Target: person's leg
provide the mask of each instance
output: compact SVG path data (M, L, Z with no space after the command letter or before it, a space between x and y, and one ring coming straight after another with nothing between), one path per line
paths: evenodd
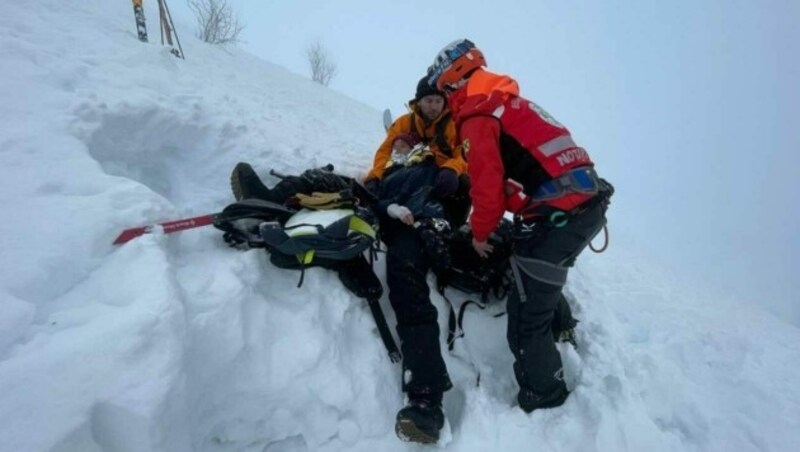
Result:
M514 370L520 386L519 402L522 409L529 412L537 408L557 406L563 403L568 393L564 382L561 358L553 339L552 327L554 312L563 298L561 291L565 282L568 270L574 263L575 259L601 227L604 221L602 210L598 207L572 218L565 226L558 228L549 225L535 224L527 228L523 227L515 236L513 265L515 272L515 286L509 299L508 340L515 357Z
M552 325L554 314L560 295L561 286L542 282L522 275L522 286L526 298L523 302L516 287L515 295L509 298L509 324L508 328L509 342L515 357L514 372L520 387L518 400L522 409L529 412L537 408L560 405L566 397L566 386L564 382L561 358L552 336Z
M337 192L348 188L350 183L347 178L335 174L323 168L308 169L298 176L285 176L271 189L267 188L250 165L246 163L238 163L231 174L231 186L234 196L238 200L253 198L261 199L281 204L285 203L288 199L299 193L309 194L313 192Z
M397 331L400 338L403 357L403 390L410 393L423 394L444 392L452 386L442 357L439 336L438 314L429 297L429 289L426 278L429 267L424 256L423 246L415 231L409 228L399 230L387 251L387 283L389 291L389 298L397 318Z
M342 191L350 187L351 179L335 174L324 168L314 168L305 171L298 176L285 176L270 190L272 197L282 203L299 193L310 194L314 192L327 193L333 193Z
M403 361L402 383L404 391L408 393L409 403L397 413L396 433L402 440L426 443L436 442L444 422L444 414L441 408L443 393L452 386L441 352L437 311L429 299L429 290L426 279L428 268L420 239L413 229L399 229L387 251L387 281L389 289L389 298L397 318L397 331L400 338Z
M232 191L236 200L240 201L244 199L261 199L276 202L271 199L270 191L263 183L249 163L240 162L234 168L230 177L230 183Z

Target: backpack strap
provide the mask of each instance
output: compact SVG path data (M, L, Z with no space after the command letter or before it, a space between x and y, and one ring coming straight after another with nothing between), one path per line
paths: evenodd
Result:
M468 305L473 304L477 306L480 310L484 310L487 306L469 298L461 306L458 311L458 315L456 316L453 304L448 301L450 308L448 322L448 334L447 338L448 350L453 351L455 340L465 336L465 332L463 328L463 318Z
M349 189L336 192L313 192L309 195L302 193L297 193L291 201L302 207L314 210L320 210L346 208L352 208L358 203L357 199Z
M379 333L380 337L389 356L390 362L397 363L402 360L402 355L392 336L383 312L380 306L378 298L368 298L367 302Z
M452 149L446 139L446 135L445 130L451 119L451 113L448 112L437 124L436 129L435 135L433 140L442 152L447 156L451 158L453 157L453 153Z
M340 281L352 293L358 297L366 299L380 336L390 358L393 363L399 362L402 358L400 350L394 340L380 305L379 301L383 293L383 287L373 268L372 263L368 263L364 255L360 255L343 263L337 270Z
M416 117L417 117L416 113L412 111L410 114L411 133L412 133L424 139L423 134L420 134L417 127L416 122Z
M486 304L470 299L465 300L458 310L458 314L456 316L455 308L453 304L445 294L445 290L444 286L440 286L438 289L439 294L446 300L449 306L448 323L448 333L447 338L448 350L453 351L455 340L465 336L465 331L463 328L463 320L467 307L471 304L475 304L481 311L487 308ZM493 317L498 318L506 314L506 312L504 311L493 315Z

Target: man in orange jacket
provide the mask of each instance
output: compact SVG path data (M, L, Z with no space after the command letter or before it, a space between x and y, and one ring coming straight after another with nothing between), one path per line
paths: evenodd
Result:
M423 143L428 144L434 155L436 165L440 168L434 187L434 192L442 201L447 212L448 220L458 225L465 221L469 211L469 180L466 174L467 167L457 135L455 126L446 102L445 94L428 84L428 76L424 76L418 83L414 99L408 103L412 111L399 117L388 130L385 139L376 151L372 168L365 179L365 186L375 194L391 155L392 145L398 136L411 133L420 137Z
M427 277L429 270L436 267L436 246L431 244L425 228L405 220L405 214L392 212L392 207L405 209L409 216L413 208L391 204L380 210L382 239L387 245L386 270L389 299L397 319L397 332L401 342L403 374L402 389L408 394L409 405L401 409L397 416L396 431L401 438L424 443L436 442L444 422L444 415L441 409L443 395L452 385L441 351L437 308L431 303ZM400 196L408 199L425 200L422 210L433 211L433 206L440 206L447 220L458 225L464 223L469 212L468 180L466 176L466 166L444 93L430 86L425 76L418 84L415 97L410 103L412 111L398 118L387 131L387 137L376 152L373 166L364 185L380 197L379 206L383 202L394 202L395 197ZM408 169L388 170L392 143L407 136L416 137L429 146L432 156L424 162ZM425 407L425 421L418 417L420 407Z
M482 52L469 40L463 39L449 44L437 56L429 71L429 84L447 93L454 120L463 144L463 153L469 164L473 210L470 220L475 251L484 257L493 250L486 241L508 209L515 214L514 251L511 261L516 283L508 300L508 320L507 339L515 358L514 369L520 388L517 399L524 412L563 405L569 393L565 384L561 359L550 331L554 310L562 294L568 271L580 253L605 224L605 212L614 187L598 177L588 153L574 142L568 129L535 103L520 96L517 83L512 78L485 70L486 62Z

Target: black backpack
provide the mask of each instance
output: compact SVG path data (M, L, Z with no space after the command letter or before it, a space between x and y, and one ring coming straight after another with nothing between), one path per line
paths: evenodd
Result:
M259 232L270 254L270 260L276 267L302 270L308 267L317 266L336 270L341 263L362 255L364 251L371 250L376 240L376 232L372 225L353 209L333 209L314 213L339 216L339 218L328 224L319 224L310 216L295 222L297 215L308 214L308 211L302 211L283 222L276 221L260 223Z
M485 259L477 255L472 246L472 235L468 225L446 236L445 241L449 250L450 266L444 277L438 274L438 291L447 301L450 306L448 335L447 339L448 347L452 351L456 339L464 336L463 319L466 309L470 305L474 305L483 310L490 304L503 300L508 296L514 283L511 266L513 223L505 218L487 241L495 248ZM572 315L571 307L562 293L555 311L552 326L554 341L568 342L577 348L574 329L578 322ZM446 286L480 298L479 301L470 299L463 302L457 313L449 299L444 294ZM506 312L499 312L495 317L501 317Z
M464 225L444 238L450 257L450 264L448 269L438 274L439 288L441 293L445 287L452 287L465 293L477 296L484 303L504 299L508 294L513 280L509 260L512 250L512 233L513 225L511 221L504 218L496 230L489 238L488 243L494 246L494 251L485 258L481 258L472 247L472 233L468 225Z
M449 350L453 349L455 340L465 335L462 325L466 308L473 304L483 311L488 304L505 299L511 290L514 281L509 259L512 253L512 241L513 223L505 218L487 240L495 249L487 258L481 258L472 246L472 234L469 225L465 225L455 231L443 235L443 239L448 256L439 260L448 262L445 269L434 267L437 277L437 289L450 306L447 341ZM469 299L463 302L457 313L452 303L444 293L447 286L468 294L477 296L478 300ZM504 311L496 316L505 315ZM427 248L431 249L430 245L425 244Z
M269 252L271 263L280 268L303 270L313 266L335 269L343 262L361 255L372 248L376 240L376 232L372 224L375 220L370 210L357 207L318 210L296 209L261 199L246 199L227 206L216 219L214 226L225 232L223 238L230 245L240 248L264 248ZM318 219L326 224L318 224Z

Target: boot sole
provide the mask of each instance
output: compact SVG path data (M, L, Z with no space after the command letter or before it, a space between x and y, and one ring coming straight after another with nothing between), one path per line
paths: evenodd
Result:
M436 437L430 435L420 430L411 420L406 419L397 421L395 430L397 435L402 441L426 444L434 444L438 442L438 436Z
M230 185L236 201L241 201L244 197L242 191L240 176L240 172L237 165L231 174L230 181Z
M231 173L231 190L233 193L233 197L238 201L245 199L244 191L242 188L242 172L240 168L243 164L239 163L233 169Z

